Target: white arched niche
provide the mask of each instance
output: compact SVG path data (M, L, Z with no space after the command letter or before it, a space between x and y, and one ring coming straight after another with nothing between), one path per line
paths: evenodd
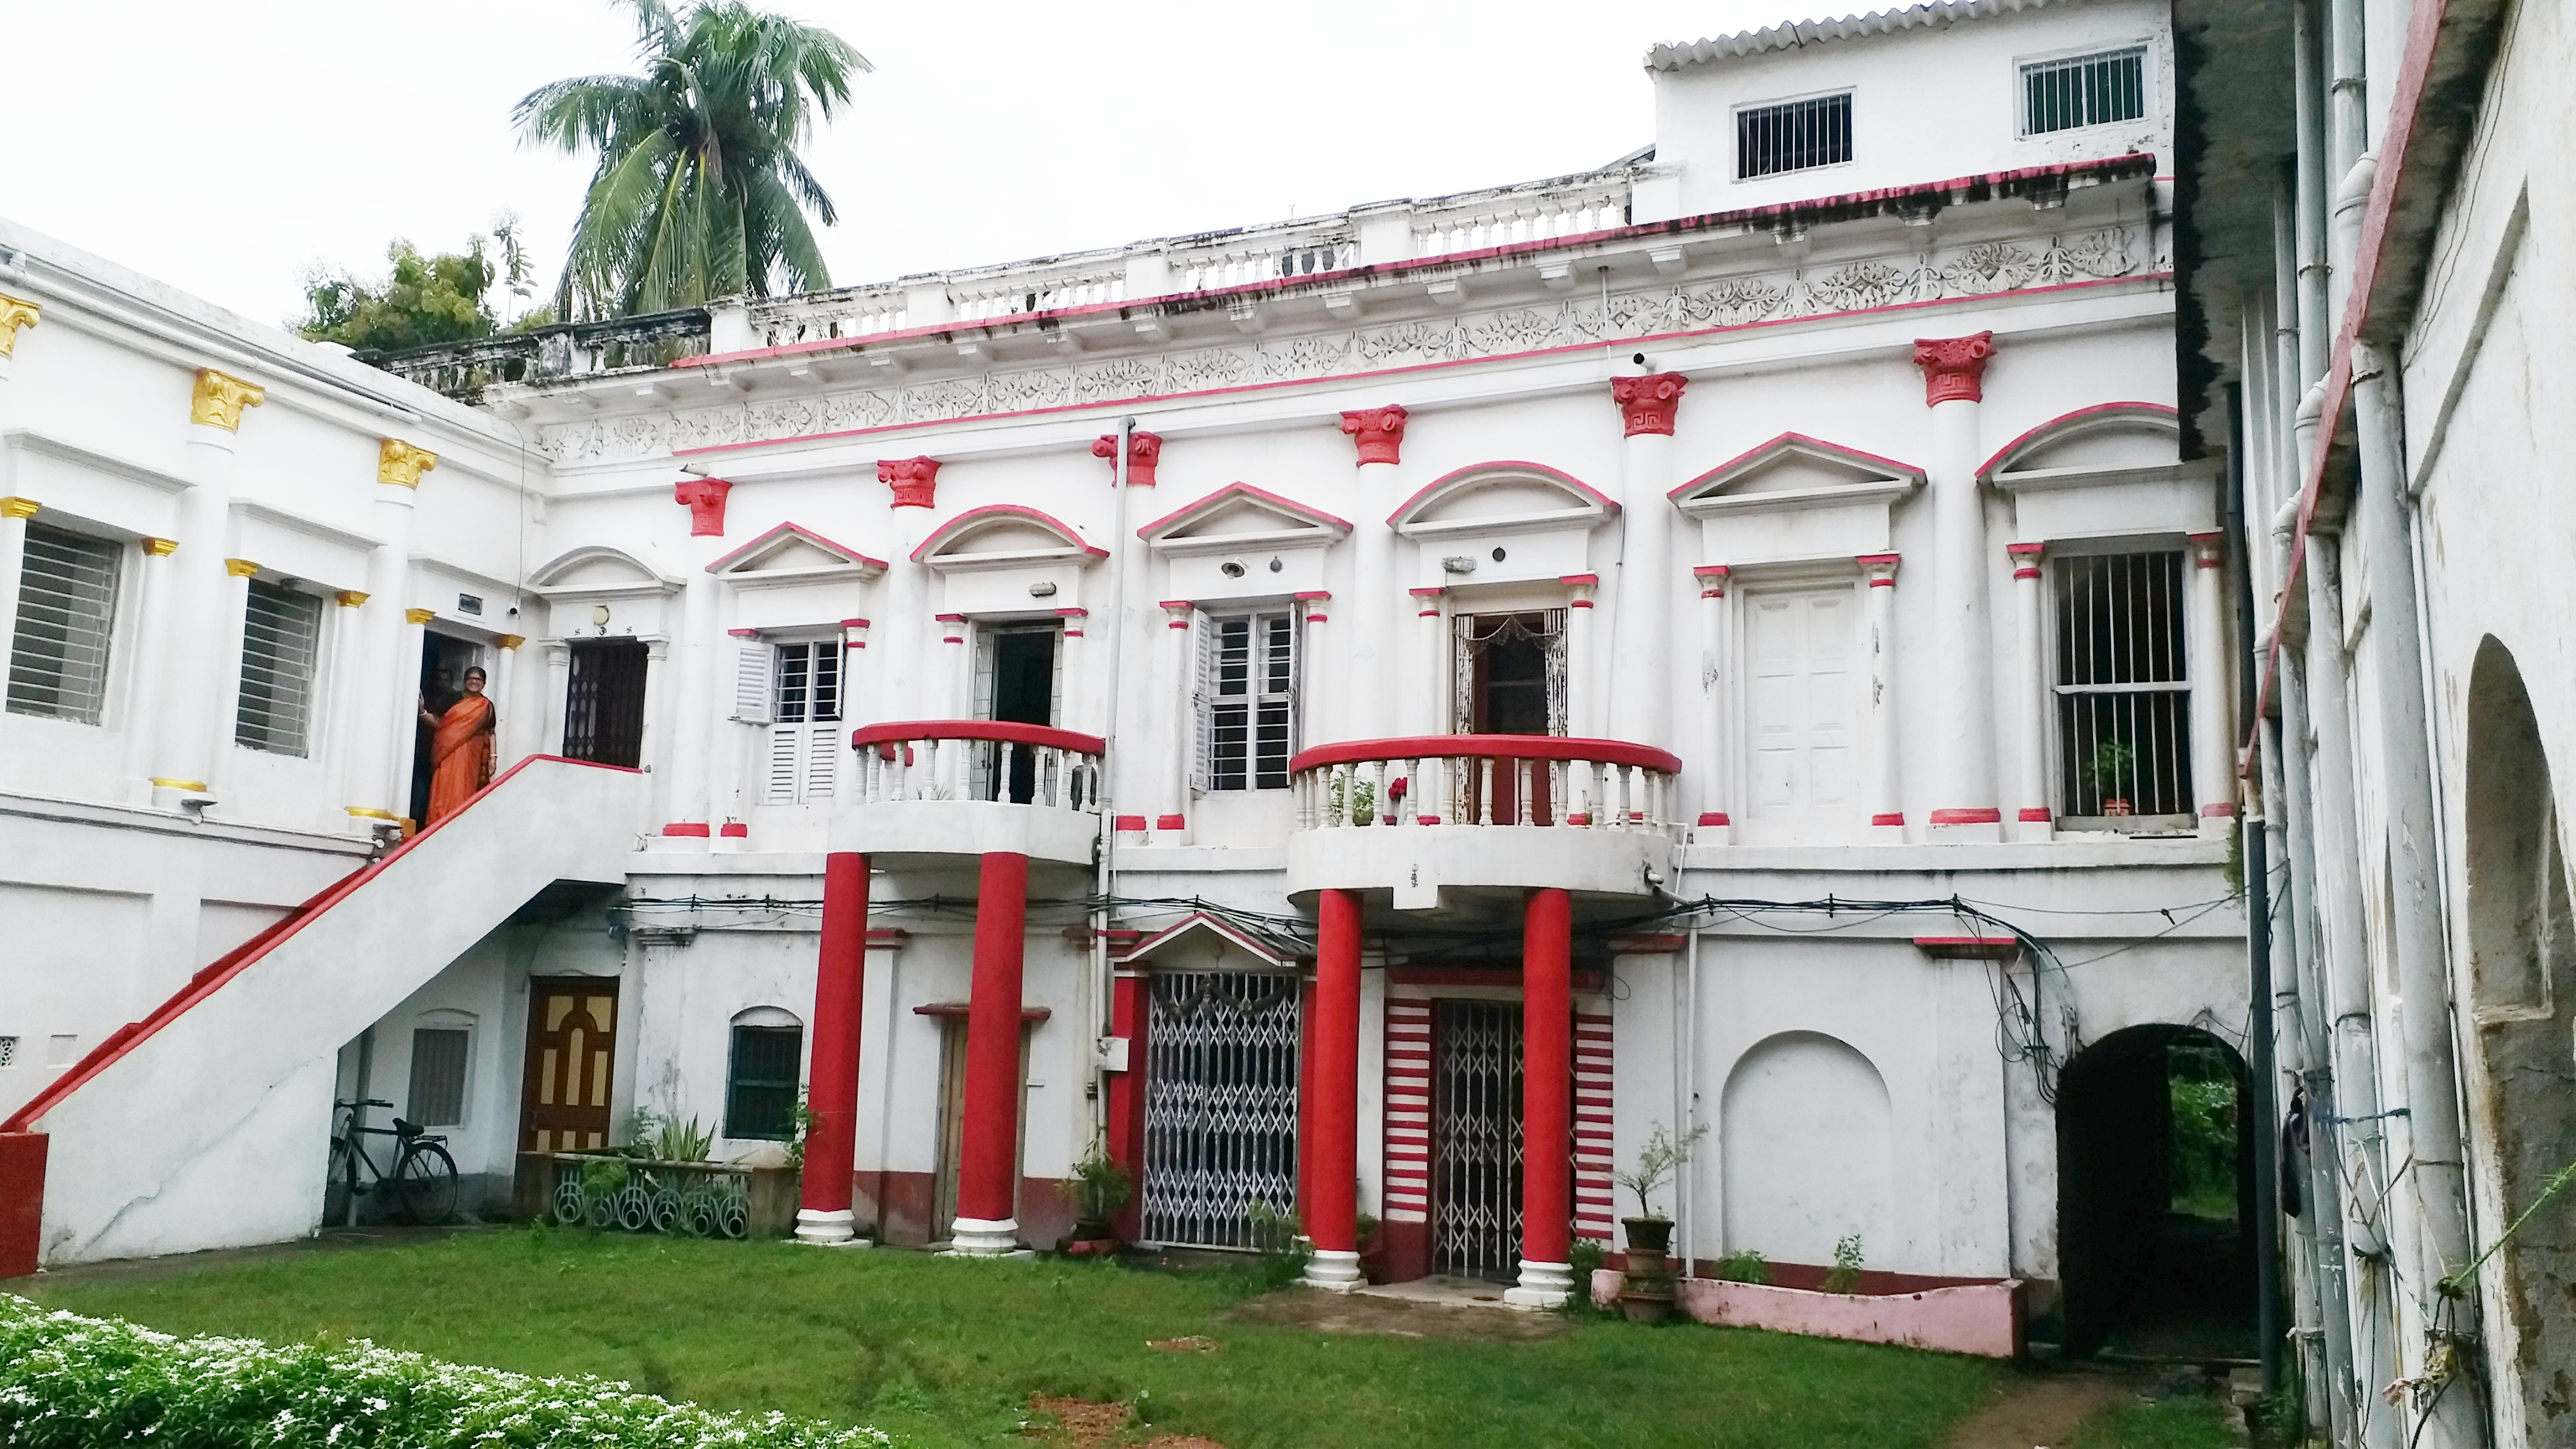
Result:
M1837 1240L1857 1231L1866 1258L1882 1261L1895 1244L1891 1234L1892 1154L1890 1098L1881 1076L1865 1056L1836 1038L1813 1032L1787 1032L1764 1039L1738 1060L1723 1089L1720 1126L1725 1251L1757 1250L1771 1261L1816 1265L1830 1264Z

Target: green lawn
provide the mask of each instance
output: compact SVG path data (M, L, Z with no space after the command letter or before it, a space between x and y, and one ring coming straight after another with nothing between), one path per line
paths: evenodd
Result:
M2008 1371L1980 1360L1693 1325L1649 1329L1588 1317L1563 1336L1536 1342L1468 1342L1330 1333L1228 1319L1224 1311L1265 1286L1253 1271L1154 1272L1064 1261L966 1262L891 1251L829 1252L780 1244L734 1244L521 1228L366 1250L279 1254L148 1275L22 1280L7 1286L54 1306L183 1333L224 1333L281 1341L362 1337L448 1359L534 1373L594 1373L718 1409L766 1409L878 1425L904 1442L940 1448L1016 1443L1031 1392L1135 1403L1154 1433L1202 1433L1233 1449L1477 1446L1836 1446L1933 1449L1949 1426L1997 1391ZM1149 1351L1146 1341L1187 1335L1219 1339L1218 1354Z

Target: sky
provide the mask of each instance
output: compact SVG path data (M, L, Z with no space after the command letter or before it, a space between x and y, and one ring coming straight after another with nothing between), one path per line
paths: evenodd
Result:
M876 66L805 153L842 216L819 240L836 285L1103 246L1564 174L1607 163L1653 139L1647 48L1827 13L1887 8L1887 0L1630 0L1603 8L1528 0L1256 3L754 0L838 32ZM636 71L632 11L612 0L445 0L424 7L369 0L0 0L10 53L55 60L9 66L11 124L0 144L0 215L261 321L285 324L302 310L301 279L318 264L378 276L390 238L448 251L515 212L549 291L592 161L518 146L509 110L531 88L569 75Z

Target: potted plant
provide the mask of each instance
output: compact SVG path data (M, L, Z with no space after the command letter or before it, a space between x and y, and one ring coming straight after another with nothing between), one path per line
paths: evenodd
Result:
M1620 1302L1623 1313L1634 1323L1661 1322L1672 1310L1676 1295L1669 1255L1673 1221L1655 1210L1651 1195L1675 1177L1707 1130L1704 1124L1677 1138L1658 1121L1641 1149L1634 1170L1615 1174L1616 1180L1638 1196L1640 1215L1621 1219L1627 1244Z
M2124 795L2118 794L2130 777L2135 757L2132 748L2117 740L2104 740L2096 748L2087 767L2087 772L2100 798L2101 812L2105 817L2126 817L2133 814L2132 801Z
M1060 1249L1073 1255L1114 1254L1120 1245L1109 1218L1127 1203L1133 1192L1133 1180L1125 1168L1109 1158L1097 1141L1072 1167L1073 1203L1076 1221Z

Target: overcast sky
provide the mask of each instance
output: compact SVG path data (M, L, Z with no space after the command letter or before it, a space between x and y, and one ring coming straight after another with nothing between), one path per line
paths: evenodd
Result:
M1356 202L1469 189L1596 167L1652 139L1648 46L1765 25L1829 9L1830 0L1626 0L1623 4L1377 0L1367 5L990 0L878 5L847 0L758 0L838 31L877 67L806 154L842 214L820 240L837 284L1334 211ZM285 322L302 307L298 279L317 262L377 274L390 237L450 250L509 210L520 215L549 287L591 161L519 148L508 111L530 88L567 75L635 71L632 13L610 0L445 0L429 6L342 1L0 0L11 95L0 215L267 322Z

